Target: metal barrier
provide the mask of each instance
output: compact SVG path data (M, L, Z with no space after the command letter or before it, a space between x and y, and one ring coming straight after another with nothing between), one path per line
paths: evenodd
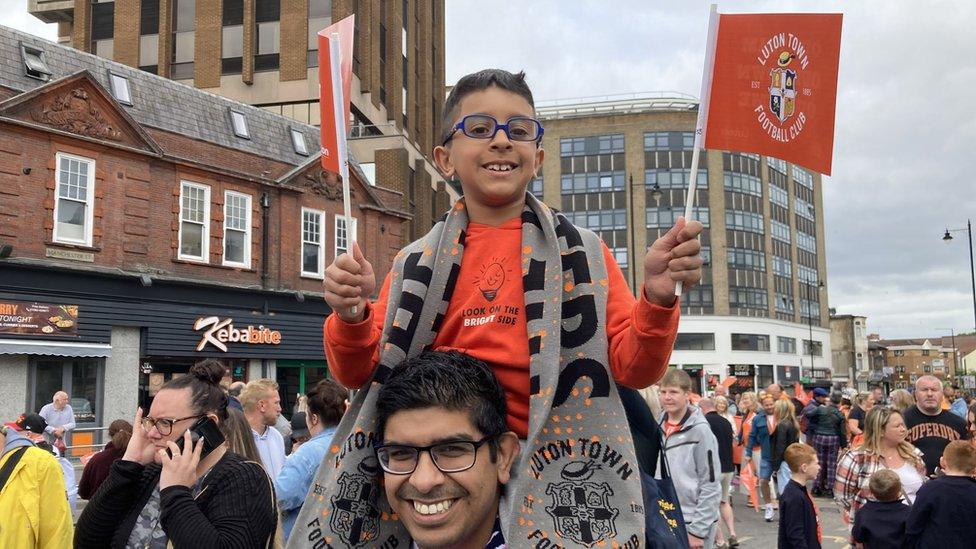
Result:
M95 442L96 435L103 431L107 431L109 427L88 427L86 428L77 428L71 432L73 442L78 435L91 434L91 442L87 444L74 444L67 446L66 458L77 460L88 453L100 451L104 446L105 442ZM81 452L75 451L80 449Z

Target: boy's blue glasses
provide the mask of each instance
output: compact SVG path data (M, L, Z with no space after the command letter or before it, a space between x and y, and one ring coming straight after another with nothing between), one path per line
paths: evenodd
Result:
M505 124L501 124L492 116L480 114L474 114L463 117L453 128L443 142L442 146L452 139L455 133L460 129L465 136L476 139L493 139L499 130L503 130L511 141L533 142L540 143L544 132L541 122L532 118L519 116L510 118Z

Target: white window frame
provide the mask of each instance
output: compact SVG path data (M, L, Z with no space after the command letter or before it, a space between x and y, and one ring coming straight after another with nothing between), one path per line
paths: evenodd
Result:
M336 215L334 223L333 241L334 255L333 257L338 257L340 254L340 249L342 249L344 254L348 250L349 242L349 230L346 231L346 244L347 248L339 248L339 224L341 219L343 222L343 228L345 231L345 217L341 215ZM352 216L352 227L353 241L357 240L356 236L358 227L358 219Z
M190 181L182 180L181 185L179 199L178 230L178 238L177 255L178 259L188 261L205 263L209 263L209 242L210 220L211 190L210 186ZM183 212L184 214L183 203L184 190L188 186L204 190L204 217L202 234L201 251L202 255L201 257L186 255L182 253L182 236ZM195 223L193 220L188 222Z
M224 195L224 212L222 265L227 266L251 269L252 227L251 195L235 191L227 190ZM240 197L245 200L245 222L244 239L245 243L244 250L243 262L236 262L227 260L226 252L227 248L227 236L228 230L232 230L240 232L238 229L228 229L227 222L227 212L228 200L230 196Z
M232 130L235 136L245 139L250 139L249 125L248 123L247 116L242 112L231 109L230 114L232 126Z
M109 71L109 83L112 96L120 103L129 106L133 105L132 100L131 89L128 77L122 75L112 71Z
M299 251L299 266L301 277L306 278L324 279L325 259L325 249L326 215L325 211L302 207L301 211L300 224L299 226L301 247ZM304 221L306 213L314 214L319 216L319 225L320 229L318 242L306 241L304 231ZM314 272L304 270L304 245L309 244L317 245L319 250L318 271Z
M95 160L88 158L66 153L58 152L56 156L56 179L54 192L55 202L53 216L53 226L52 241L60 243L82 245L90 247L93 245L93 217L95 190ZM87 166L87 190L85 202L86 208L85 216L84 239L80 240L62 236L58 234L58 219L59 207L61 200L67 200L78 201L74 199L60 197L59 189L61 182L61 162L62 158L73 160L81 162Z
M298 154L304 156L309 156L308 144L304 133L296 128L290 128L290 133L294 150Z

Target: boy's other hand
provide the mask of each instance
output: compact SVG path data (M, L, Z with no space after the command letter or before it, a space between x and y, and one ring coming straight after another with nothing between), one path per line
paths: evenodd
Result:
M357 242L353 242L352 254L346 253L339 255L325 271L324 290L326 302L341 319L348 323L357 323L362 321L365 315L365 307L368 297L374 292L376 285L375 275L371 265L365 258ZM356 308L356 314L351 314L352 307Z
M704 226L698 221L686 222L685 217L679 217L675 224L667 233L656 240L648 249L644 259L644 290L648 300L652 303L665 307L671 307L675 302L675 290L677 281L681 281L686 291L701 280L703 261L700 256L701 245L698 238Z

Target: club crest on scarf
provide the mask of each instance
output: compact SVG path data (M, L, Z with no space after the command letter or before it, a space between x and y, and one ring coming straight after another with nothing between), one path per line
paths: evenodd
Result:
M600 466L593 460L588 461L574 461L565 465L560 473L565 482L549 483L546 492L551 498L551 505L546 507L546 511L553 520L554 529L559 536L570 539L587 547L591 547L607 538L616 536L615 518L619 515L619 511L611 506L610 498L613 494L613 490L608 483L586 482Z
M329 521L332 531L339 535L349 547L359 547L377 539L379 527L379 514L375 504L380 487L376 481L380 469L375 457L369 456L360 462L357 473L341 472L337 480L338 493L331 497L333 511Z

